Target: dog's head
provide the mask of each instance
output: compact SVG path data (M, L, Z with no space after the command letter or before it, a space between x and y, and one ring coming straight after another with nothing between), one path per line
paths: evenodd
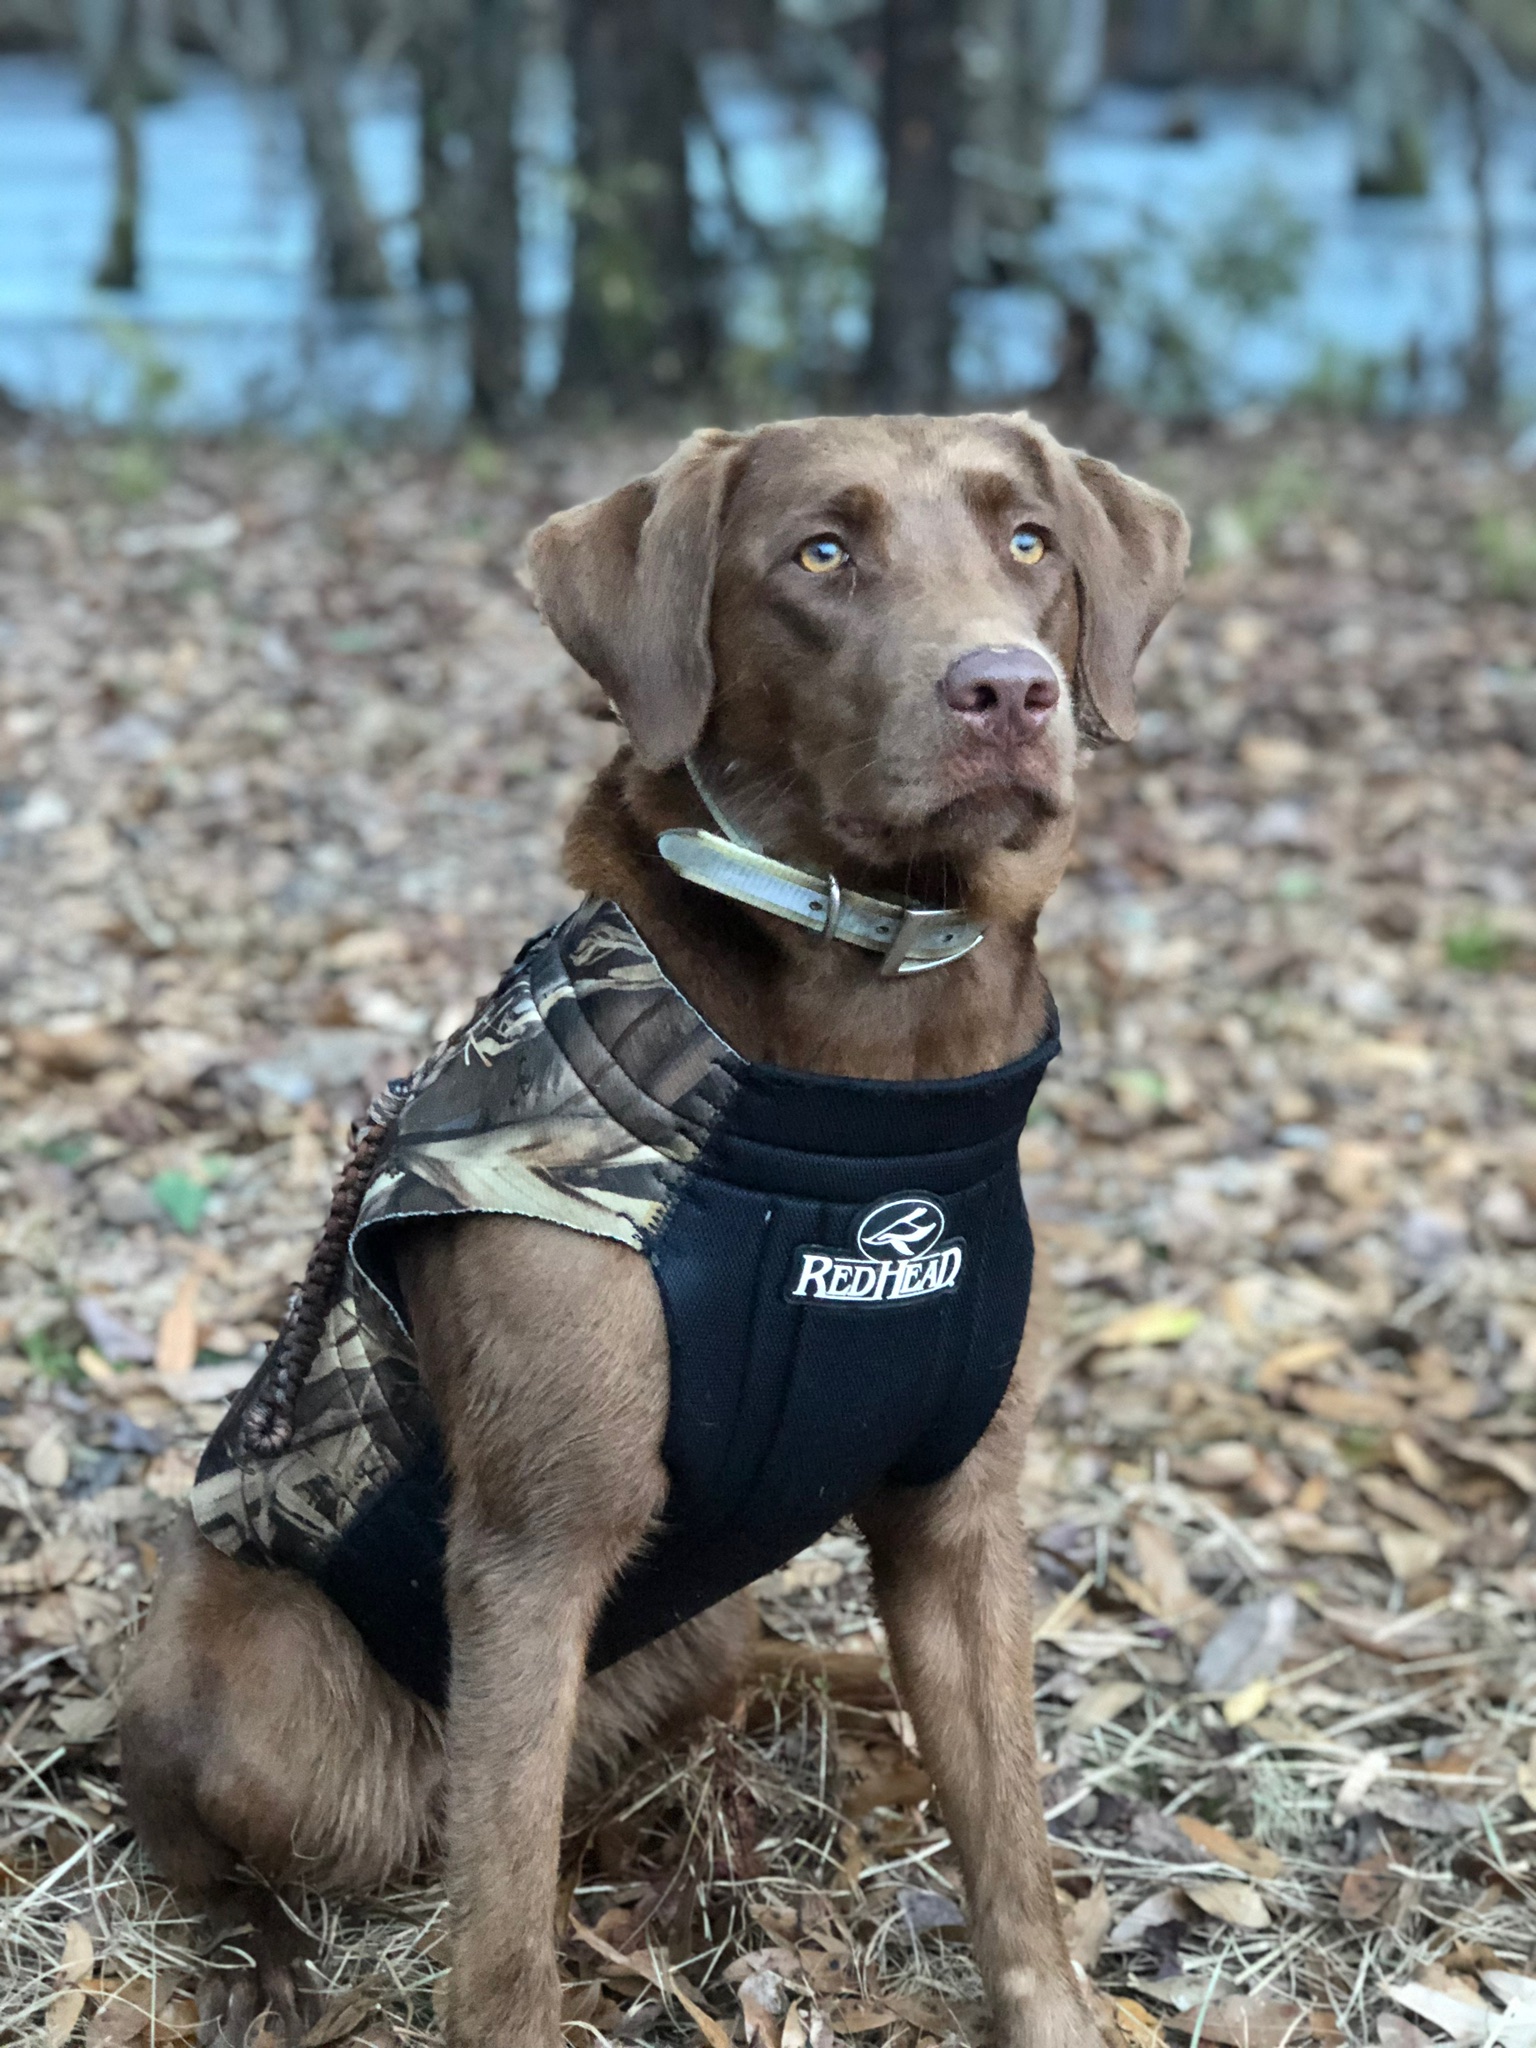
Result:
M727 807L774 850L847 860L873 871L934 857L964 859L998 846L1026 847L1071 805L1077 739L1127 738L1134 729L1133 669L1145 643L1176 597L1187 557L1188 526L1172 501L1098 460L1066 449L1027 415L981 414L958 418L821 419L694 435L658 470L593 503L553 516L531 536L528 561L539 607L560 641L610 696L644 765L664 770L696 748Z

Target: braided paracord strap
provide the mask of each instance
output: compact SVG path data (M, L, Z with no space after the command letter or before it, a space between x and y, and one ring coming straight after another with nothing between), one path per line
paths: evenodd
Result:
M383 1144L414 1088L411 1080L394 1080L374 1099L360 1125L354 1126L351 1153L334 1187L329 1213L302 1280L292 1294L284 1320L263 1367L261 1392L248 1409L242 1427L243 1446L255 1457L274 1457L289 1448L298 1393L317 1353L327 1317L337 1298L352 1236L362 1201L377 1167Z

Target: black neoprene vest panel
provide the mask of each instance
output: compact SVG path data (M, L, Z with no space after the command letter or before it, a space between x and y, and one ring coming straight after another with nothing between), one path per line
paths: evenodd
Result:
M1015 1158L1018 1138L1045 1067L1059 1048L1054 1033L1013 1066L963 1080L902 1084L843 1080L748 1065L647 1250L665 1310L672 1393L662 1452L671 1486L657 1537L617 1583L595 1631L588 1668L601 1669L787 1561L883 1484L928 1485L955 1469L986 1429L1009 1383L1028 1309L1033 1249ZM450 1653L442 1590L447 1486L439 1449L430 1442L419 1458L362 1510L325 1562L317 1582L354 1622L378 1662L422 1698L442 1703Z

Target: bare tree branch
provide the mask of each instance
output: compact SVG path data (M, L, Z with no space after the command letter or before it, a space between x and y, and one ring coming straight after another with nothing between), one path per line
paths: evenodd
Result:
M288 38L277 0L195 0L195 21L220 59L246 83L260 87L276 83L287 67L289 55Z
M388 294L390 283L375 223L368 211L354 161L343 91L347 45L346 26L337 0L287 0L287 24L293 55L294 83L306 152L318 199L321 263L330 293L339 298L369 298Z

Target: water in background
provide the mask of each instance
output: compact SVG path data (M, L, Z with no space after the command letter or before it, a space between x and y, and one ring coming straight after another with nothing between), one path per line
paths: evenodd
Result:
M402 289L383 303L337 306L316 293L312 268L312 203L296 120L285 93L248 90L211 63L188 62L182 97L143 116L142 290L128 295L93 291L110 196L108 124L84 108L78 72L62 59L0 59L0 386L21 404L104 421L216 426L258 420L298 429L369 415L450 424L464 408L463 307L455 288L424 294L412 285L415 122L410 80L402 74L356 80L353 127L360 169ZM1195 140L1167 140L1168 96L1111 87L1056 133L1051 173L1060 203L1038 246L1043 269L1100 318L1106 382L1146 402L1234 407L1309 390L1407 410L1453 406L1474 305L1472 207L1462 140L1451 122L1438 137L1434 191L1423 200L1356 201L1343 115L1282 92L1206 90L1179 99L1199 112ZM784 100L739 60L718 60L707 79L716 140L699 138L692 174L731 266L731 334L767 369L856 353L864 320L855 250L870 241L878 220L880 163L869 120L843 103ZM571 130L568 79L553 58L531 68L521 125L525 151L523 275L531 391L552 385L571 256L565 197ZM963 389L991 393L1039 388L1052 374L1058 302L1045 291L965 293L956 368ZM1536 123L1505 130L1495 178L1512 390L1536 408ZM794 289L733 235L725 174L742 209L796 258Z

